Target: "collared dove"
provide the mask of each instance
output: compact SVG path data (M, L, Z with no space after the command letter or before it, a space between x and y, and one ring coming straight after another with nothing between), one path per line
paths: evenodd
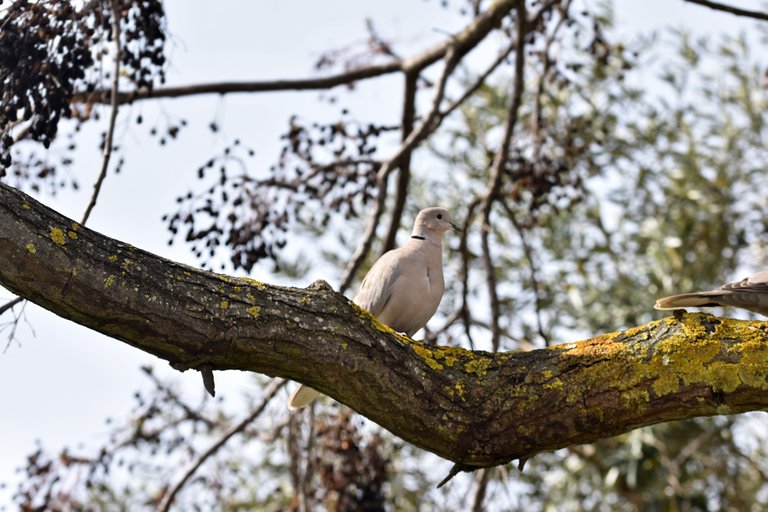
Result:
M653 308L659 310L670 310L688 307L731 306L750 310L768 317L768 269L754 275L735 282L726 284L714 290L681 294L658 299Z
M404 246L387 252L376 261L365 277L358 292L353 301L376 317L379 321L395 330L411 337L426 324L436 311L444 291L444 281L442 269L442 236L449 229L461 230L453 222L449 213L443 208L432 207L420 210L415 221L411 237ZM298 409L308 404L321 393L309 387L300 384L289 398L289 408Z

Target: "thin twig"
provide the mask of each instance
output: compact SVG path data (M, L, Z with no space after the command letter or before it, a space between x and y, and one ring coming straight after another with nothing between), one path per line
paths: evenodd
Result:
M433 329L425 328L425 333L424 340L430 343L436 343L438 338L457 322L462 319L462 309L460 307L455 309L449 314L446 317L442 326Z
M467 239L469 231L469 227L472 223L475 209L479 206L480 200L476 199L468 207L459 244L459 251L462 255L461 296L461 305L458 312L464 326L464 334L467 338L470 348L474 350L474 344L470 327L474 324L471 316L468 299L469 289L469 260L467 248ZM518 41L514 40L502 51L496 59L475 81L472 85L465 90L463 94L443 111L441 115L447 117L479 89L491 75L518 46Z
M436 343L438 338L459 320L464 321L462 315L463 315L462 308L458 307L451 313L447 317L443 325L435 329L428 329L424 339L427 343ZM516 343L516 349L521 350L532 350L538 347L533 343L527 340L518 339L507 330L502 328L501 333L502 337L512 340ZM468 326L477 327L483 330L490 331L490 324L481 320L469 317L468 322ZM474 350L473 340L469 337L470 348Z
M753 455L743 453L739 445L736 441L736 436L732 435L728 436L720 435L721 439L730 449L730 453L734 453L759 474L763 483L768 483L768 473L761 467L760 463L766 460L764 456L751 456ZM719 430L715 430L712 432L720 432Z
M396 53L390 44L383 38L379 34L371 18L366 18L366 29L368 33L368 46L376 53L386 55L397 60L402 60L402 57Z
M306 455L304 471L301 474L300 484L298 488L299 495L301 499L301 512L307 512L311 511L310 500L312 488L311 484L316 467L315 460L313 456L316 437L315 424L316 403L313 403L308 409L309 417L307 423L308 427L307 438L307 444L304 452Z
M512 41L499 55L495 61L488 67L484 73L480 75L470 87L466 89L462 96L449 105L447 109L440 114L444 117L447 117L456 109L460 106L484 84L488 78L504 61L517 46L517 41Z
M512 138L517 121L524 88L526 17L525 0L519 0L516 19L517 23L517 43L515 63L515 77L513 85L512 97L501 144L496 152L492 166L487 189L483 197L482 206L482 220L481 241L483 262L485 269L491 312L491 324L492 348L494 352L499 349L501 334L499 322L500 308L494 265L490 245L490 217L492 206L499 194L503 174L508 158Z
M21 11L20 17L24 16L29 12L24 10L27 6L27 2L13 2L6 10L5 8L4 17L0 26L0 31L4 30L7 24L12 21L16 21L17 18L15 17L16 11Z
M489 221L484 221L482 226L481 237L482 257L486 275L486 282L488 290L491 312L491 333L492 351L496 352L500 349L501 329L499 319L501 314L493 258L491 252L489 238L490 229Z
M17 330L18 325L24 314L24 310L27 302L23 302L24 298L18 297L8 303L3 307L13 307L16 303L22 302L21 310L14 318L12 322L10 322L10 332L8 336L8 340L3 351L4 354L6 352L15 338L16 328ZM2 314L1 310L0 314Z
M117 99L119 83L121 51L120 34L120 11L116 0L111 0L112 32L114 59L112 83L111 108L109 123L104 142L102 164L99 175L95 184L92 196L81 221L81 225L86 223L95 205L107 172L108 167L112 152L113 139L119 105Z
M537 277L535 261L533 255L533 253L525 235L523 228L517 220L515 213L506 201L500 201L507 212L508 216L519 235L524 254L528 262L530 269L530 278L535 300L535 308L538 332L547 347L550 345L550 340L544 330L541 312L543 308L541 303L540 288L539 282Z
M140 368L143 373L150 379L155 387L156 396L163 395L163 401L172 403L179 407L183 410L185 418L203 423L207 428L211 429L215 428L216 424L213 420L209 419L189 406L169 385L158 377L150 366L145 365Z
M461 58L451 48L446 55L443 69L436 86L429 114L424 118L420 125L409 134L392 157L384 163L377 173L376 181L378 190L373 209L369 217L369 221L361 241L346 268L341 281L340 292L343 293L350 285L363 260L367 255L373 242L374 236L385 205L387 193L387 179L389 175L400 163L403 156L408 153L419 143L439 126L443 118L439 114L448 79Z
M483 512L485 509L483 505L485 500L491 469L492 468L484 468L476 472L477 487L472 507L472 512Z
M470 228L474 219L475 210L480 204L480 199L476 197L468 207L466 216L462 228L459 246L459 251L462 256L462 266L461 279L462 283L461 294L461 316L464 327L465 334L471 350L475 349L474 342L471 333L471 327L473 324L469 306L469 259L468 240Z
M300 419L300 416L296 414L287 414L287 421L286 445L288 460L288 473L293 488L297 490L297 499L302 500L302 496L299 491L303 486L302 482L303 474L301 467L301 462L303 457L307 456L306 451L299 444L300 439L299 432L303 423ZM301 500L299 506L301 508Z
M12 326L11 331L8 337L8 341L3 351L4 354L7 351L11 344L15 336L16 329L17 325L21 318L21 315L16 315L12 321ZM2 316L6 311L10 310L15 306L25 300L23 297L16 297L0 307L0 316ZM23 305L22 310L23 312Z
M546 38L542 51L543 55L542 70L539 75L539 79L534 98L534 102L533 113L531 117L532 126L531 130L536 140L534 151L537 162L540 158L543 144L543 139L541 134L542 120L542 98L544 94L545 83L548 79L554 62L550 53L551 48L559 31L564 25L567 18L566 15L569 11L571 0L567 0L563 8L560 12L560 17L554 28Z
M0 315L4 314L7 311L11 309L16 305L25 299L21 297L16 297L0 307Z
M179 480L169 489L156 509L157 512L165 512L169 511L177 494L186 483L205 461L213 455L226 444L227 441L235 435L241 432L252 422L257 419L277 393L288 382L283 379L273 379L265 391L261 401L254 411L237 424L228 430L221 438L198 457L191 466L187 469Z
M355 172L347 172L347 168L362 165L376 166L382 164L378 160L359 158L361 159L348 159L335 161L325 164L310 163L310 173L300 175L292 179L288 179L281 177L272 177L261 179L256 179L244 172L240 177L243 183L247 183L251 184L255 187L271 187L277 189L283 189L297 192L302 186L306 190L312 193L318 193L317 188L310 184L311 180L327 171L334 170L339 177L354 177L359 175Z
M757 11L753 11L740 8L726 4L705 0L684 0L684 1L704 6L716 10L730 13L734 15L768 21L768 13Z

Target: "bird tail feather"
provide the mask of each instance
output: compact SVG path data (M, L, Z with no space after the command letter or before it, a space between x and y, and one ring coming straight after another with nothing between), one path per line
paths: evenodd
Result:
M659 310L672 310L687 307L706 307L722 305L717 299L722 296L722 292L696 292L690 293L675 295L658 299L654 305L654 309Z
M307 405L320 395L320 393L312 388L300 384L293 392L289 398L288 403L289 409L294 410L299 409Z

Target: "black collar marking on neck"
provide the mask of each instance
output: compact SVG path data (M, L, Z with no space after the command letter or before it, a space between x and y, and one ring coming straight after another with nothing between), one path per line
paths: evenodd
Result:
M426 238L421 236L416 235L412 235L411 237L412 239L423 240L421 241L426 240Z

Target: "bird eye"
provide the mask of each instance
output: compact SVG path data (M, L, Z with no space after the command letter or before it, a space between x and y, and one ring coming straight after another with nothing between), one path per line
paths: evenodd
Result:
M442 214L438 214L437 217L438 219L442 219L443 218Z

